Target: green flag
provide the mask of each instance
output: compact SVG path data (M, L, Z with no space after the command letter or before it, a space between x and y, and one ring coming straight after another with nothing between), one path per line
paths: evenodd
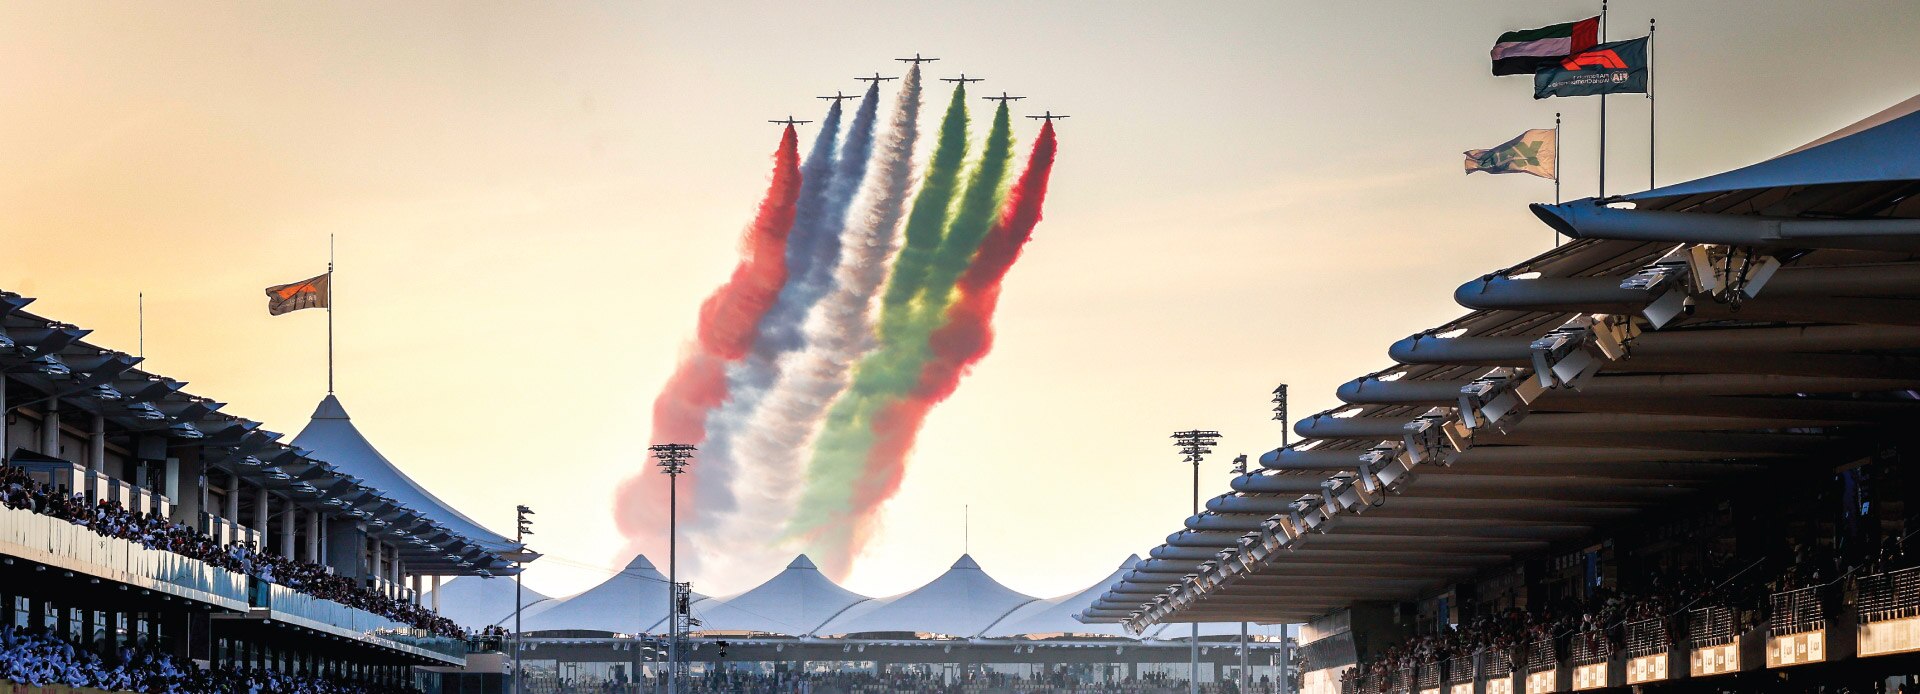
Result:
M1472 150L1465 152L1465 173L1484 172L1495 174L1510 173L1524 173L1550 179L1555 178L1557 152L1556 131L1552 129L1530 129L1518 136L1492 149Z
M1647 37L1596 45L1588 50L1570 55L1558 63L1541 67L1535 74L1535 98L1599 95L1613 93L1646 93L1648 84Z

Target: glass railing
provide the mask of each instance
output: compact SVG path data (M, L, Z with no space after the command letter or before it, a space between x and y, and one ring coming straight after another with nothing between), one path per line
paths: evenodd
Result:
M374 613L296 591L285 586L254 580L249 603L254 607L269 608L279 616L295 618L324 627L328 626L372 638L412 647L462 660L467 652L466 640L436 635Z
M245 605L248 597L246 577L166 550L149 549L130 541L99 535L84 527L56 518L21 509L0 508L0 544L17 546L29 554L40 552L76 565L78 570L112 580L133 583L146 588L203 600L209 597L227 601L227 606L237 608Z

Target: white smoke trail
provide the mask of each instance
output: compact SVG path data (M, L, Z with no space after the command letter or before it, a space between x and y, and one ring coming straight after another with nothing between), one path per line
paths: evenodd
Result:
M732 454L742 472L731 480L740 511L705 533L702 568L717 576L736 569L756 576L768 561L776 569L789 558L773 542L791 517L806 483L805 472L812 441L833 402L848 385L852 366L874 346L873 309L899 244L899 229L913 185L912 157L917 140L921 90L920 71L916 65L904 76L900 95L885 138L878 142L860 196L860 205L845 231L843 253L835 272L833 289L814 307L803 327L806 349L783 356L779 377L732 441Z

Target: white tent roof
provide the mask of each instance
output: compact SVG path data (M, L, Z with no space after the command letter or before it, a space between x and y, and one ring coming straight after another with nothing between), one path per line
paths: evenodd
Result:
M996 623L981 636L992 638L1049 634L1090 634L1131 637L1122 625L1117 623L1082 623L1074 617L1088 607L1113 583L1117 581L1140 560L1133 554L1114 573L1079 592L1044 600L1036 600L1018 608Z
M490 625L512 626L515 582L511 577L461 576L445 583L437 591L428 591L421 599L422 604L431 605L435 592L440 593L441 614L461 625L471 627ZM522 592L522 621L557 604L553 599L531 588L524 588Z
M973 638L1017 608L1036 599L1007 588L986 574L970 556L963 555L948 571L924 586L904 594L862 602L853 606L814 631L820 635L830 635L881 632L914 632Z
M802 555L795 558L783 571L751 590L729 597L708 600L693 606L694 616L702 622L701 631L738 631L761 632L798 636L812 635L814 629L854 605L871 599L841 587L822 574L808 557Z
M310 422L291 443L294 447L314 451L314 457L332 464L341 472L360 479L392 500L412 509L472 542L494 552L512 551L519 547L516 543L485 528L436 497L390 462L358 431L336 396L330 393L318 405Z
M522 617L525 631L572 630L587 630L634 634L659 632L668 614L669 587L667 577L661 574L643 554L634 558L622 571L593 588L565 599L529 619ZM695 600L705 599L696 593Z

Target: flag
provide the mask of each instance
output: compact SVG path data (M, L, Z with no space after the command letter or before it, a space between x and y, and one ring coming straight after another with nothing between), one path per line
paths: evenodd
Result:
M1613 93L1646 93L1648 86L1647 37L1596 45L1588 50L1568 56L1557 64L1543 67L1535 74L1535 98L1599 95Z
M1531 129L1508 141L1491 149L1465 151L1465 173L1486 172L1493 174L1524 173L1550 179L1556 177L1557 141L1556 131L1552 129Z
M299 310L311 308L330 308L330 273L331 272L298 282L270 287L265 290L269 300L269 313L275 316Z
M1596 15L1582 20L1533 29L1507 32L1499 37L1491 52L1493 75L1533 74L1542 67L1556 63L1566 56L1589 49L1596 44L1600 19Z

